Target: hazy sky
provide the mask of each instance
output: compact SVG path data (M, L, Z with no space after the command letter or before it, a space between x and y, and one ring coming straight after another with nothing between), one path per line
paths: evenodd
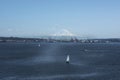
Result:
M89 36L101 38L120 38L120 0L0 0L0 36L29 36L31 37L43 35L50 35L62 32L60 31L65 31L68 33L76 35L85 36Z

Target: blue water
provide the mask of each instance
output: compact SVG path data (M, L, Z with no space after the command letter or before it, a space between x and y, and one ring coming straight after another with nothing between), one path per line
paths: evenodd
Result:
M0 80L120 80L120 43L95 43L93 44L85 43L40 43L0 43ZM67 54L68 55L70 55L70 64L66 64L65 62Z

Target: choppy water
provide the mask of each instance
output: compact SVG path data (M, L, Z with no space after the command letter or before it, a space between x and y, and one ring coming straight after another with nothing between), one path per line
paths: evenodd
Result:
M86 44L76 43L0 43L0 80L120 80L120 43L98 44L97 43L93 44L89 44L85 43ZM70 57L70 64L67 64L65 63L66 57L69 53Z

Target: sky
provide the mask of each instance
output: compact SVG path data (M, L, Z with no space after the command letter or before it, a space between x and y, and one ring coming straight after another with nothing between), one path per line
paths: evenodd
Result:
M11 36L18 37L31 37L40 36L45 35L43 36L50 35L58 35L62 34L67 35L73 35L89 37L98 38L120 38L120 0L0 0L0 36L7 37Z

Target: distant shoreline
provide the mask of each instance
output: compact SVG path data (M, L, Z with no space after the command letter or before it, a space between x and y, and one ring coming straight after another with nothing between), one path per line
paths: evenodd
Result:
M0 37L0 42L4 42L2 43L9 42L45 42L54 43L59 42L63 42L70 43L68 42L79 43L107 43L120 42L120 39L119 38L115 38L103 39L82 39L72 38L72 37L69 39L60 39L46 38L28 38L14 37Z

